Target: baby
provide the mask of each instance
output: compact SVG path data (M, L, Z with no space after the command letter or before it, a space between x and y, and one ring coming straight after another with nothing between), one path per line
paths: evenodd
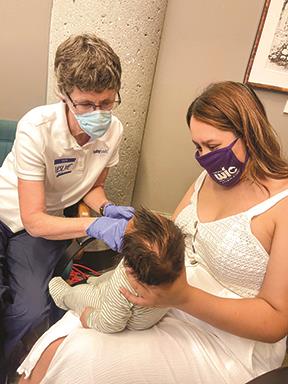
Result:
M129 222L122 243L121 253L123 257L115 270L107 272L99 277L91 277L87 280L87 284L82 284L72 287L60 277L53 278L49 284L49 291L57 306L66 310L72 310L78 314L88 327L107 333L119 332L126 328L137 330L149 328L159 321L166 313L168 308L150 308L133 305L120 293L119 288L124 287L136 294L126 276L125 267L131 268L138 281L150 285L171 284L177 279L184 267L184 236L181 231L171 220L142 208L135 211L135 215Z

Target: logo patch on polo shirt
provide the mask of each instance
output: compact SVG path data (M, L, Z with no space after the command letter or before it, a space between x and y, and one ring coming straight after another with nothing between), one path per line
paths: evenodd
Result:
M93 150L93 153L95 154L104 155L102 154L107 154L108 152L108 148L101 148Z
M73 167L74 169L76 158L61 158L59 159L55 159L54 162L55 173L56 177L58 177L72 172Z

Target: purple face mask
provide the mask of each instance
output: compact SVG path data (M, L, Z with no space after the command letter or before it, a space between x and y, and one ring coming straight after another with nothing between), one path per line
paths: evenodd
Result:
M224 186L232 186L238 183L245 168L248 159L248 155L246 152L246 157L244 163L240 162L232 150L232 148L238 139L238 138L229 145L225 147L206 154L201 157L198 150L194 156L199 163L201 167L205 169L213 180L217 183Z

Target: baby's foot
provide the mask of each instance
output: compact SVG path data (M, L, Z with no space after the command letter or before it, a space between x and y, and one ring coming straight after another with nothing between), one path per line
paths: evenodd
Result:
M65 310L66 310L70 309L66 307L64 302L64 298L67 293L68 293L70 289L72 289L70 285L65 282L65 280L58 276L51 279L49 283L49 291L56 305L61 308Z

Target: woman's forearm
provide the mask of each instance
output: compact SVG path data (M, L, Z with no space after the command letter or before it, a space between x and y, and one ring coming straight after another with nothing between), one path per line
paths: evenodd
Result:
M288 316L284 314L272 307L268 302L261 298L234 299L217 297L199 289L190 286L185 289L185 294L182 301L176 307L218 328L235 335L264 342L272 343L278 341L286 335L288 330Z
M26 223L24 221L24 226L27 231L31 236L36 237L41 237L52 240L60 240L69 239L86 236L86 230L91 223L96 219L92 217L78 218L68 218L53 216L47 214L42 212L38 212L31 215Z
M103 186L97 186L91 190L83 199L84 202L92 209L96 212L99 213L99 210L101 206L107 202L108 202L108 200L104 190Z
M98 213L101 206L107 202L108 200L105 193L104 187L105 181L107 177L109 172L109 168L105 168L100 175L97 180L94 186L86 195L83 199L86 204L92 209Z

